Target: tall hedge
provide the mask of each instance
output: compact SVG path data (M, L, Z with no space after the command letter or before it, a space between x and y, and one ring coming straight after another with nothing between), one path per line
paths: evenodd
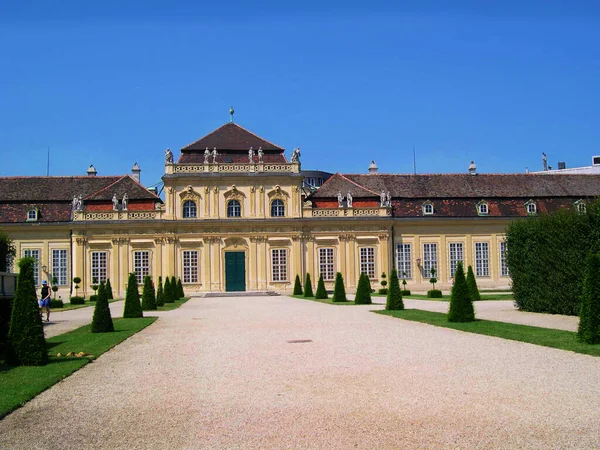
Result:
M468 268L466 280L466 284L468 291L470 299L473 301L481 300L481 298L476 281L472 266L469 265ZM463 273L464 276L464 270Z
M328 294L326 290L323 278L323 275L321 274L318 281L317 289L315 294L315 298L318 299L326 299L328 298Z
M342 274L339 272L337 272L336 275L334 287L334 291L332 299L333 302L346 302L347 300L345 289L344 280Z
M130 273L129 276L127 286L125 302L123 316L125 318L134 318L143 317L141 305L139 299L138 285L135 273Z
M113 298L112 286L111 285L110 280L108 277L106 281L106 286L105 286L107 298L108 300L112 300Z
M164 293L162 281L162 277L160 275L158 279L158 284L156 296L156 303L157 307L163 306L165 302L164 299Z
M585 273L585 263L588 253L600 253L600 204L596 202L587 205L585 213L581 213L572 208L564 209L549 215L541 215L513 222L507 227L506 240L507 251L506 255L508 267L512 280L512 287L516 305L520 310L558 314L578 315L580 311L580 301Z
M302 285L300 279L299 275L297 273L295 280L294 286L293 295L303 295Z
M184 298L185 296L181 280L181 278L178 278L177 281L177 289L178 297L180 298Z
M309 273L306 273L306 275L304 287L304 297L314 297L314 295L312 285L311 278Z
M154 288L151 276L145 276L144 279L144 283L142 295L142 302L141 306L143 311L147 311L156 310L157 308Z
M400 284L398 278L397 270L393 269L390 276L390 281L386 299L386 310L404 310L404 305L400 288Z
M173 303L175 300L174 295L171 288L171 283L169 278L168 275L165 279L163 294L164 303Z
M95 333L114 332L114 327L108 301L108 292L105 283L101 282L98 290L97 299L95 305L91 327L91 332Z
M457 264L454 283L452 287L449 310L447 316L448 322L471 322L475 320L474 308L465 276L462 262L460 260Z
M355 297L355 304L372 304L371 294L371 290L370 281L368 275L364 273L361 273L359 280Z
M36 264L35 259L28 257L24 257L19 262L19 272L11 316L8 340L9 340L8 361L12 364L34 366L46 364L48 360L46 343L44 335L43 326L38 305L33 273L33 269Z
M583 285L583 291L581 301L580 318L578 330L578 337L580 341L590 344L600 344L600 255L596 254L592 254L588 256L586 263L586 274Z

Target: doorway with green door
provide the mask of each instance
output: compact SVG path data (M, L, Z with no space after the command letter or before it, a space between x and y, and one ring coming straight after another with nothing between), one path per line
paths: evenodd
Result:
M227 292L242 291L246 291L245 278L245 252L232 251L228 252L225 252L225 287Z

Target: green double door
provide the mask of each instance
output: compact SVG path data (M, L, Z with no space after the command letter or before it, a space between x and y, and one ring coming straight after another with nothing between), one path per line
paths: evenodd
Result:
M226 291L245 291L245 252L225 252L225 271Z

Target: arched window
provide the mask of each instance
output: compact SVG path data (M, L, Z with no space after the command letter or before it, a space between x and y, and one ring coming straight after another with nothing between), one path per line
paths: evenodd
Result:
M283 201L279 199L275 199L271 204L271 216L274 217L281 217L285 216L285 206Z
M196 203L195 201L189 200L185 200L183 204L183 218L194 218L197 216Z
M487 215L489 214L489 210L488 205L485 201L482 201L477 204L477 211L478 215Z
M230 217L241 217L241 206L239 201L237 200L230 200L227 205L227 216Z

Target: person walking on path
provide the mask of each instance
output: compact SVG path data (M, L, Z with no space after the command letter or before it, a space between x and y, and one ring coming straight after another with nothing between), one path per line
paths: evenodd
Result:
M42 284L41 293L41 299L39 300L40 316L43 316L43 310L45 307L46 315L46 322L49 322L50 310L50 290L46 280L43 280Z

